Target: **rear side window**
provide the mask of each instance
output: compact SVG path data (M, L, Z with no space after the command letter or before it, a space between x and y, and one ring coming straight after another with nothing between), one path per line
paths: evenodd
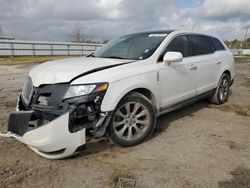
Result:
M183 56L183 57L187 57L192 55L192 52L191 43L188 38L187 36L183 35L179 36L178 36L173 39L168 45L164 51L159 58L158 62L159 61L163 61L163 57L166 53L170 51L181 52Z
M214 52L214 48L209 38L209 37L201 35L190 35L190 37L192 41L193 51L193 55L201 55L210 54Z
M225 48L221 42L217 39L213 37L210 38L216 51L225 50Z

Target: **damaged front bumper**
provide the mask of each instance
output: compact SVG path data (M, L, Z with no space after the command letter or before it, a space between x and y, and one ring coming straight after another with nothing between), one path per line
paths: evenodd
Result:
M38 126L40 120L31 121L30 120L35 111L17 111L10 114L8 128L8 132L5 134L0 134L0 137L14 138L23 143L29 146L33 151L42 156L49 159L59 159L71 156L80 152L85 148L86 140L86 133L87 127L86 127L74 132L70 131L69 126L70 122L70 112L65 113L55 119L51 121L43 121L43 125ZM97 122L95 125L95 129L91 128L91 133L99 137L103 136L105 132L109 122L111 116L107 114L102 114L101 118Z
M86 133L89 132L93 135L99 137L103 136L105 133L111 117L111 112L101 112L101 102L106 92L95 93L90 95L72 99L67 101L63 101L61 95L64 93L68 86L61 85L55 86L45 86L42 88L34 88L33 96L28 101L30 102L25 101L22 96L19 97L16 112L11 113L9 120L7 134L0 134L1 137L9 137L14 138L27 145L38 154L49 159L61 159L75 154L81 151L86 143ZM45 98L47 99L46 105L41 105L40 101Z
M5 134L1 134L0 136L5 137L11 137L16 139L21 142L26 144L34 151L40 155L46 158L53 159L57 159L64 158L70 156L76 152L77 152L77 149L84 145L86 142L85 134L86 130L85 128L79 131L74 133L70 133L68 127L69 116L69 112L64 114L52 121L40 127L29 130L29 121L27 122L24 117L30 116L33 112L29 111L30 112L15 112L11 114L10 119L10 123L8 129L9 132ZM26 131L23 129L27 129ZM22 132L25 131L25 133Z

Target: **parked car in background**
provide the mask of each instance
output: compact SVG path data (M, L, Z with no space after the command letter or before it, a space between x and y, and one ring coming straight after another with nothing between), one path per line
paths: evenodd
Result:
M7 133L1 135L7 137L13 137L26 144L39 155L51 159L58 159L67 157L81 151L86 142L86 132L90 133L96 137L102 137L107 133L115 144L125 147L132 146L142 143L154 130L158 116L202 99L208 98L212 103L221 104L227 101L229 94L229 89L233 82L235 73L233 56L223 42L217 37L208 34L179 30L167 30L163 31L154 31L131 34L117 38L109 42L100 49L87 57L82 57L53 61L38 65L30 71L19 98L16 112L11 113Z

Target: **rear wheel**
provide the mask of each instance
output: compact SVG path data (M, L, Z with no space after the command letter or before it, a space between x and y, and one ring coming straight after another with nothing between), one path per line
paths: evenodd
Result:
M214 94L210 99L210 102L216 104L222 104L226 102L228 98L229 94L230 84L230 76L228 74L224 73L221 77L218 85Z
M153 132L155 125L156 121L156 117L154 108L149 100L144 96L138 93L132 93L125 96L120 102L113 113L111 121L109 126L109 130L110 136L113 142L120 146L127 147L136 145L142 142Z

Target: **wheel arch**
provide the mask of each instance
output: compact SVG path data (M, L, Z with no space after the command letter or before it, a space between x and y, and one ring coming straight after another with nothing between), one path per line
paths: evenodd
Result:
M154 92L152 88L145 86L147 85L141 84L143 85L139 85L131 86L128 88L121 90L112 91L106 96L104 97L111 97L113 98L112 103L110 100L106 99L105 104L102 104L102 111L111 111L115 109L115 108L122 99L125 96L133 92L136 92L141 94L151 101L152 104L157 110L159 106L159 102L157 99L157 93L155 90ZM114 95L112 95L112 92L118 92ZM107 101L109 101L109 104L107 104Z
M140 93L141 94L151 101L152 105L156 107L157 107L157 101L155 96L149 89L141 87L142 88L137 88L132 90L126 94L126 95L132 92Z
M221 71L218 75L215 87L217 88L220 80L223 74L225 74L225 73L229 75L231 81L232 77L232 74L230 70L229 69L225 69Z
M122 100L122 98L129 94L133 93L135 92L140 94L144 96L149 100L150 100L153 106L157 109L158 106L156 97L154 93L149 89L145 87L139 87L131 89L122 95L121 95L119 100L117 104L116 105Z
M231 80L231 75L230 71L226 69L227 70L223 70L225 71L221 74L227 73L225 74L228 74L230 77Z

